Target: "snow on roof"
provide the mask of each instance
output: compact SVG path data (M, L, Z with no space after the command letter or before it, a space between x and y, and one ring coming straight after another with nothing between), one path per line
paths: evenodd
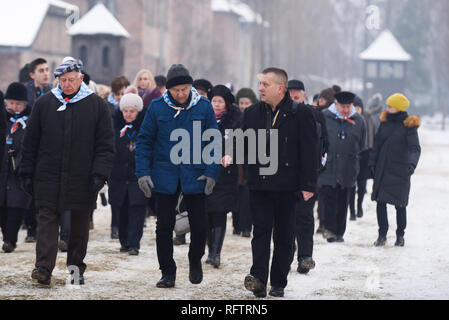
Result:
M401 61L408 61L412 60L412 56L406 52L399 42L389 30L384 30L379 36L365 51L360 54L360 59L364 60Z
M255 23L260 24L264 23L265 27L269 25L268 22L264 22L261 16L252 10L250 6L238 0L212 0L211 4L213 12L224 12L233 13L239 16L241 22L246 23Z
M127 31L102 3L99 3L95 6L88 12L75 24L69 29L68 33L73 36L74 35L93 35L104 34L116 36L129 38L130 35Z
M33 43L39 31L45 17L50 6L54 6L68 10L78 10L78 7L59 0L17 0L11 1L1 0L0 3L0 31L0 46L23 47L30 47Z

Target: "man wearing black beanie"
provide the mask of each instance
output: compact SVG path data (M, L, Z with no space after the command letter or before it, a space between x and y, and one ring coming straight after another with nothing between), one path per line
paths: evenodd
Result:
M177 266L173 258L173 233L176 217L176 208L180 191L184 196L184 200L189 217L191 233L191 241L189 253L189 262L190 268L189 279L192 284L200 284L203 279L203 274L201 260L205 252L207 233L207 227L205 207L205 197L212 194L219 172L219 165L208 161L201 156L208 145L199 143L198 151L193 147L197 143L194 132L203 135L205 131L212 129L218 130L216 118L210 101L199 95L197 90L192 86L193 80L185 66L178 64L171 67L167 75L167 89L162 98L153 100L141 128L136 147L136 174L138 178L139 186L148 199L154 196L156 203L156 213L157 217L156 236L157 254L162 277L156 286L160 288L171 288L175 286ZM174 141L170 138L173 134L180 131L186 132L187 138L182 140L183 144L181 149L173 155L172 150L179 145L178 140ZM200 159L195 158L200 151Z

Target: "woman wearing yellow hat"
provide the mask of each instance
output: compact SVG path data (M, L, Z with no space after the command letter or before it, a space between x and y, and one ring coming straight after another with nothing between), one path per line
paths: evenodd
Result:
M419 128L421 121L418 116L409 116L406 111L410 105L409 101L403 94L395 94L387 99L387 109L380 116L381 124L375 138L373 151L370 156L370 166L374 179L374 183L372 196L372 200L377 202L377 216L379 227L379 237L374 245L379 247L386 246L388 227L387 204L396 206L397 220L397 229L396 234L397 238L395 246L404 246L404 235L407 222L406 209L409 199L411 175L412 176L419 161L421 151L417 129Z

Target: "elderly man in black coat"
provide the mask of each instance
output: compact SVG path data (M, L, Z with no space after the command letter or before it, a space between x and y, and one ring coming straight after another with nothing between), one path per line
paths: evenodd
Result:
M243 130L249 133L254 130L258 140L248 143L257 146L258 159L254 162L247 158L248 170L248 186L250 190L250 202L254 226L252 246L253 264L250 273L245 279L245 287L257 297L265 297L269 273L270 247L272 235L274 233L274 248L270 279L271 286L270 295L276 297L283 297L292 260L295 222L295 193L300 192L305 201L309 201L314 195L316 188L318 170L318 138L315 120L311 109L302 104L295 105L287 91L288 76L285 71L277 68L268 68L259 76L262 101L245 110L243 122ZM263 169L269 168L264 157L271 157L270 167L277 160L277 170L273 173ZM270 150L262 150L266 146L270 146Z
M353 105L355 94L348 92L340 92L335 95L336 101L328 109L323 112L326 122L326 126L328 131L329 147L326 170L320 176L319 183L322 187L320 197L322 195L325 215L325 231L324 235L328 242L344 242L344 234L346 230L346 224L349 201L349 191L355 185L359 171L359 154L365 148L366 140L366 129L364 120L356 111Z
M87 250L89 231L90 214L95 207L97 196L109 177L114 161L114 136L110 112L106 103L83 83L82 65L80 61L68 59L55 72L55 77L59 78L59 86L38 99L34 107L25 136L23 144L23 155L21 172L24 188L28 193L33 194L38 212L37 218L38 224L36 251L36 268L32 273L32 278L45 285L51 284L51 274L55 266L58 246L59 217L61 212L71 210L71 226L67 259L67 265L73 275L72 283L83 284L86 267L83 261Z

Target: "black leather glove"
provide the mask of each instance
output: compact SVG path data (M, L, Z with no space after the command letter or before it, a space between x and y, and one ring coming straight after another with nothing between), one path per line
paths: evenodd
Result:
M90 187L90 192L94 194L98 194L101 189L105 186L106 180L105 178L97 175L94 175L91 180Z
M415 167L413 165L409 165L408 168L408 173L410 176L414 174L415 170Z
M29 177L25 177L21 179L21 186L24 191L31 196L33 196L33 179Z

